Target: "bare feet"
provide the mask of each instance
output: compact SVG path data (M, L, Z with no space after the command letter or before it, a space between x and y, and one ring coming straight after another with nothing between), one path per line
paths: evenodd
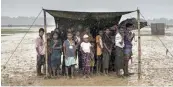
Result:
M74 76L71 76L71 79L74 79Z
M85 79L86 77L84 74L83 78Z
M66 76L66 79L69 79L69 76Z

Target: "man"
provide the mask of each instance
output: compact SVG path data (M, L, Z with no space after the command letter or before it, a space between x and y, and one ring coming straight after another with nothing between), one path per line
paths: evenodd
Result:
M129 73L128 70L128 63L130 58L131 60L132 52L132 41L135 36L135 34L131 32L132 28L133 28L133 24L129 23L128 24L127 22L126 27L124 38L124 44L125 42L124 51L125 56L124 65L124 76L128 76L133 74L131 73Z
M102 56L103 44L102 39L103 33L100 29L99 33L100 34L96 36L97 52L96 68L98 74L99 72L100 74L102 61Z
M123 29L118 30L117 28L115 38L115 53L116 51L115 58L115 62L116 72L117 76L120 76L120 69L123 69L124 67L124 56L123 52L124 42L124 34Z
M39 36L40 37L36 38L36 43L35 41L36 45L37 59L37 74L38 76L43 75L41 72L41 66L45 64L45 58L44 54L45 56L44 43L43 37L44 33L44 29L42 28L40 28L39 31Z
M105 30L105 34L103 36L103 72L104 74L108 74L109 62L112 49L113 44L111 38L109 34L110 34L110 32L109 28L106 28Z

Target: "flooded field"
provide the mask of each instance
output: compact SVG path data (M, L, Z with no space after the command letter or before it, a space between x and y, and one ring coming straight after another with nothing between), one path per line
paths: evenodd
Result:
M94 76L93 77L89 79L85 79L78 77L74 78L74 80L72 79L64 79L66 78L62 77L59 79L45 79L41 77L37 77L36 74L36 54L34 40L38 35L37 33L28 33L22 43L9 61L4 69L3 65L5 64L17 45L20 41L24 35L24 33L18 33L10 35L2 36L1 39L1 79L2 83L0 83L4 86L13 86L17 85L24 86L36 85L49 86L68 85L66 86L73 85L81 85L100 86L98 85L105 86L127 86L125 85L132 86L140 85L143 86L162 86L164 85L169 86L173 86L173 57L168 53L166 56L166 50L163 46L162 44L156 36L152 36L150 32L150 28L144 28L141 30L142 38L141 36L142 54L141 60L142 62L142 77L140 81L138 81L137 76L137 72L138 64L137 66L138 59L137 61L138 56L137 49L138 45L137 41L137 37L134 38L136 39L133 43L133 61L134 62L130 63L129 69L130 71L135 73L136 74L132 76L127 78L116 78L115 73L111 73L111 75L107 76L100 75ZM169 28L171 29L166 29L166 35L164 36L157 36L160 38L170 51L173 55L173 28ZM37 31L34 29L32 29L32 31ZM137 31L134 31L136 34L137 36Z

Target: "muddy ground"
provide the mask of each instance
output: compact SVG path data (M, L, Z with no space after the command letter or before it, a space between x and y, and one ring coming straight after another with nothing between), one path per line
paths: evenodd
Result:
M162 44L156 36L152 36L150 32L150 28L144 28L141 30L142 38L141 36L142 54L141 60L142 62L141 66L142 68L142 77L140 81L138 81L137 76L137 66L138 68L137 61L137 54L138 56L137 49L137 42L134 41L133 44L134 45L133 50L133 63L130 63L129 69L130 71L135 73L136 74L132 76L127 78L116 78L115 73L111 73L111 75L107 76L100 75L96 75L89 79L84 79L80 77L77 77L73 79L64 79L66 78L62 77L59 79L45 79L42 77L37 77L36 74L36 54L34 40L37 36L37 33L31 33L27 34L25 38L22 42L22 43L9 61L4 69L4 65L14 50L17 45L20 41L24 35L24 33L19 33L8 35L2 36L1 39L1 84L4 86L23 86L40 85L45 86L72 85L81 85L100 86L98 85L107 86L127 86L125 85L132 86L138 85L147 86L162 86L164 85L169 86L173 86L173 57L168 53L166 56L166 50L163 46ZM173 28L169 28L171 29L166 29L166 35L164 36L159 36L159 37L169 49L172 54L173 54ZM137 35L136 31L134 31ZM135 39L137 40L137 36ZM34 29L31 30L35 31Z

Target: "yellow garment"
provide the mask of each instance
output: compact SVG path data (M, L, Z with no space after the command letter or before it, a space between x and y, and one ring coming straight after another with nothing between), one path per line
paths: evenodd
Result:
M99 45L97 44L97 55L101 55L102 53L102 51ZM100 42L100 37L101 39L100 35L97 35L96 38L96 43L101 43Z
M94 67L94 58L90 60L90 66L93 67Z

